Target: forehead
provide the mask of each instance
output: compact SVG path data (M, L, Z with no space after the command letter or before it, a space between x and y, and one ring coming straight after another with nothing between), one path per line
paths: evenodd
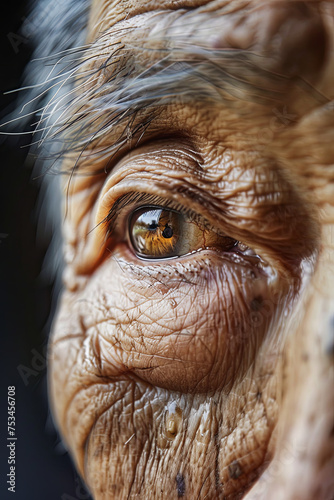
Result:
M214 4L216 8L223 5L227 6L233 3L231 0L214 2L207 0L92 0L91 16L90 21L90 29L93 33L96 29L96 23L99 23L100 28L106 28L118 22L147 12L184 10L194 9L209 4Z
M224 32L229 31L230 26L223 23L227 20L238 20L234 25L234 36L229 32L229 39L225 40L226 45L237 43L243 48L249 48L255 40L268 39L274 35L288 36L290 40L288 44L295 43L297 49L299 42L299 38L307 33L309 40L308 49L312 49L314 38L319 36L319 23L323 29L318 12L331 11L331 2L317 1L263 0L128 0L92 0L91 4L89 28L89 37L91 41L102 32L122 21L135 18L136 23L144 14L175 13L181 16L186 24L189 18L193 23L195 18L200 16L201 24L207 16L211 21L211 30L215 29L216 20L224 37ZM275 40L282 46L286 45L286 39ZM246 19L248 25L245 30L243 25Z
M110 56L110 50L113 44L119 44L127 50L121 56L130 59L134 54L136 62L141 59L140 69L144 69L153 64L156 60L172 56L174 61L199 61L211 54L214 63L222 64L222 56L226 58L223 64L228 66L226 73L237 70L240 84L250 65L256 66L257 76L252 75L253 81L259 79L263 90L273 88L273 81L277 75L281 75L279 86L284 87L282 79L305 78L312 84L317 80L329 45L324 19L325 2L295 2L288 0L272 1L254 0L153 0L149 1L139 0L93 0L90 12L90 17L87 37L89 42L96 43L97 50L105 50L106 57Z

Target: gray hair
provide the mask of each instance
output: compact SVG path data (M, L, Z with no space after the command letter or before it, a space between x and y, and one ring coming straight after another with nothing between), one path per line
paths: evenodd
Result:
M16 110L7 118L7 122L1 126L4 134L27 134L31 136L31 144L29 148L29 156L33 158L34 166L31 177L40 184L40 193L36 207L37 217L37 237L44 241L49 241L48 250L43 264L42 273L47 282L54 282L55 301L61 285L61 277L63 265L61 248L62 244L61 227L61 197L59 176L52 175L52 165L54 161L54 145L52 141L41 141L42 133L36 125L40 119L41 114L58 92L58 98L68 92L69 86L64 83L61 89L53 84L58 79L49 72L53 59L57 57L57 71L60 75L66 71L66 61L62 54L69 54L73 51L79 52L85 37L90 1L86 0L61 0L54 2L47 0L33 0L30 6L30 14L23 24L21 30L22 37L31 43L33 50L33 55L24 72L24 84L18 91ZM50 122L54 119L50 115Z

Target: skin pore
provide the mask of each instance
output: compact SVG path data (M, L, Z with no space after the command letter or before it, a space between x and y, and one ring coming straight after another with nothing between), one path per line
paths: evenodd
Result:
M333 6L328 2L154 1L146 2L93 0L86 40L90 45L80 67L72 99L60 122L66 148L62 166L64 201L64 286L50 340L50 397L55 419L78 469L96 500L137 498L172 499L329 499L334 487L330 473L333 451L331 322L333 318L333 208L334 190L333 153L332 62ZM142 216L136 227L134 213Z

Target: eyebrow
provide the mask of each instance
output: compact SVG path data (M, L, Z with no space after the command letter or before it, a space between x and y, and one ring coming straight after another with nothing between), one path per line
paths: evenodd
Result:
M154 48L141 37L139 28L129 28L112 33L105 32L97 40L84 50L84 55L77 61L74 52L63 56L65 71L54 76L59 87L69 85L70 89L65 94L61 92L49 101L40 120L41 143L52 140L55 162L68 154L77 156L69 174L89 174L95 160L105 162L104 170L111 170L113 160L119 152L128 148L130 143L139 144L161 110L174 103L185 104L192 102L230 107L237 99L260 104L283 103L285 95L286 76L274 73L266 69L261 56L245 50L227 48L212 50L195 43L185 44L173 39L173 49L163 48L158 42ZM143 63L149 53L151 63ZM57 142L60 148L54 148Z

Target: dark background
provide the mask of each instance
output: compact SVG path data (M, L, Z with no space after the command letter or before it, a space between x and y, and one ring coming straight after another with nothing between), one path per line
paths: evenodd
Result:
M72 500L89 498L62 445L53 425L48 406L46 390L47 386L45 350L50 323L51 302L53 285L42 273L42 261L48 245L48 240L36 240L36 201L38 197L38 182L32 179L31 170L34 159L28 153L29 136L1 136L0 197L1 214L0 227L0 320L1 376L0 409L0 498L22 500ZM28 13L28 2L11 0L2 6L0 31L1 35L0 95L1 123L5 122L5 116L15 108L15 94L3 95L6 91L18 88L22 83L22 72L31 55L31 40L20 35L20 25ZM7 476L9 472L7 440L7 386L16 386L16 494L8 491Z

